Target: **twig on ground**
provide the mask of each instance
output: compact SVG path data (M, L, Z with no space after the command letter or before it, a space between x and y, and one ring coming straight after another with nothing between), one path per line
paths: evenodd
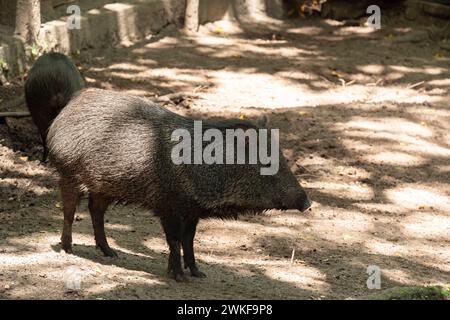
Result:
M27 117L31 115L30 114L28 111L19 111L15 112L0 112L0 118L6 118L10 117L15 118Z
M379 79L374 83L369 83L365 85L367 86L378 86L382 81L383 83L383 79L379 78L381 79Z
M417 87L425 83L425 81L420 81L420 82L413 84L407 87L407 89L412 89Z
M194 94L195 94L199 91L205 89L206 89L210 86L208 85L200 85L195 88L194 89L192 92Z
M347 84L346 82L346 86L349 86L355 83L356 81L357 80L353 80L349 81Z
M328 79L324 76L320 75L319 77L327 82L332 84L336 84L336 83Z

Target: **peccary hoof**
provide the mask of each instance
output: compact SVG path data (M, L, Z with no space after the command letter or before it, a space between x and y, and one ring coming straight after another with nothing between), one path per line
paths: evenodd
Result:
M73 251L71 245L68 246L61 244L61 248L68 254L73 254Z
M102 251L104 255L108 257L117 258L118 256L118 254L112 249L107 245L97 245L97 249L98 248Z
M172 277L178 282L187 282L189 281L185 275L183 274L177 274Z
M64 237L64 235L61 239L61 244L60 242L61 247L67 254L71 254L73 253L72 248L71 242L72 243L71 237Z
M194 277L201 278L205 278L207 277L206 274L200 271L196 268L192 268L191 271L191 276Z
M187 278L182 271L180 272L169 271L168 273L170 277L174 279L175 281L180 282L188 282L188 280Z

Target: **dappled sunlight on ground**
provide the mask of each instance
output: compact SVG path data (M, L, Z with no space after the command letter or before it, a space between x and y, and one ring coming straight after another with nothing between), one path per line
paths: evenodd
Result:
M335 196L343 198L350 198L356 201L369 200L373 198L373 191L371 187L360 184L353 184L334 182L316 182L318 181L308 183L308 187L320 190L325 193L329 193Z
M132 206L112 206L107 214L106 229L109 243L118 253L118 259L105 258L95 247L91 222L85 198L78 209L74 229L74 256L61 253L59 246L62 217L56 177L51 169L35 160L41 152L30 128L31 122L17 121L17 130L0 130L0 298L87 298L91 299L192 298L300 299L353 298L368 295L366 270L369 265L379 265L382 272L382 288L404 285L450 284L450 120L449 56L434 57L439 48L434 44L393 43L387 35L396 32L398 24L377 32L363 27L345 27L336 21L303 20L299 22L269 23L263 27L242 26L221 22L202 27L198 36L186 35L170 28L142 43L130 44L118 49L81 52L78 62L90 85L149 97L182 91L197 94L184 104L167 106L175 112L197 117L255 118L265 114L271 128L280 128L281 146L292 170L313 201L312 211L304 212L271 210L260 216L241 217L237 220L208 219L200 222L195 242L196 256L201 270L207 274L207 279L190 279L188 284L177 284L166 276L168 249L159 221L149 213ZM66 293L65 274L70 265L79 268L82 275L82 289L77 295Z
M450 213L450 199L448 195L441 194L442 192L432 188L420 188L410 186L406 186L398 188L385 191L388 199L400 206L409 209L426 209L424 208L441 210L444 212ZM442 186L448 188L448 184L447 186Z

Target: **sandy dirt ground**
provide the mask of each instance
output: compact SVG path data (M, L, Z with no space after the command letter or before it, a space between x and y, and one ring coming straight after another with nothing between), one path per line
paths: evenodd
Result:
M180 114L206 117L251 118L266 114L272 127L280 129L282 148L295 174L314 202L312 210L305 213L270 211L263 215L223 221L214 219L201 221L195 243L200 268L208 277L178 284L166 276L168 251L159 222L150 213L134 207L115 206L108 211L106 229L110 245L120 254L117 259L105 258L94 246L93 232L85 198L81 203L74 226L74 255L61 253L59 246L62 218L56 175L49 166L39 163L40 148L35 130L30 120L12 120L0 125L0 298L11 299L217 299L341 299L362 297L374 292L367 288L367 266L380 266L382 289L406 285L449 285L450 279L450 52L441 51L434 41L402 41L404 36L420 29L400 19L384 19L383 29L377 31L364 27L348 27L331 20L270 21L260 25L241 26L220 22L202 27L198 36L187 36L170 27L147 41L114 49L83 52L76 59L90 85L149 97L175 92L195 93L197 97L167 107ZM75 293L67 292L66 283L70 267L75 267L81 279L81 290ZM19 83L0 88L3 100L11 99L23 89Z

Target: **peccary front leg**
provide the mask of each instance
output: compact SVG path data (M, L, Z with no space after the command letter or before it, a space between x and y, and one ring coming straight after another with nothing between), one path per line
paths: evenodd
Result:
M195 217L194 219L190 219L183 221L183 227L182 242L184 263L184 267L187 268L189 267L192 277L200 277L202 278L207 276L204 273L198 270L195 260L194 250L193 246L196 229L199 219Z
M161 218L161 222L165 233L170 252L169 256L168 269L168 273L178 282L186 280L182 269L181 262L181 248L182 226L181 218L176 216L166 216Z
M64 217L64 221L63 230L61 238L61 246L63 250L67 253L72 253L72 228L74 217L75 211L80 198L80 192L76 183L66 179L60 179L60 186L61 196L63 207Z
M96 245L96 247L101 249L105 256L112 257L118 257L117 253L108 245L105 233L104 226L104 215L110 202L109 200L99 195L95 194L89 194L89 209L93 225Z

